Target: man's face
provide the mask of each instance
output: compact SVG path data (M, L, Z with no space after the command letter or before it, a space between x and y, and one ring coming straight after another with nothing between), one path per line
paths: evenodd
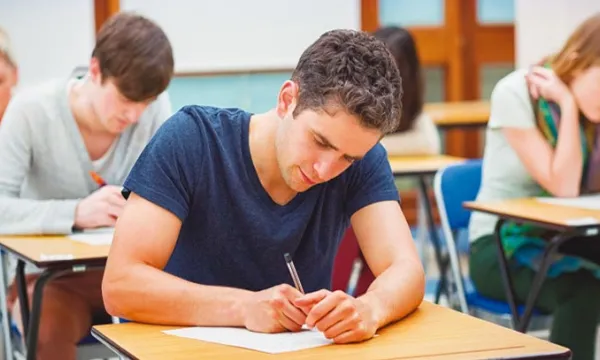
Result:
M92 107L98 119L107 132L114 134L120 134L131 125L137 123L140 117L151 101L134 102L123 96L115 84L114 79L110 78L102 80L98 69L93 69L93 64L90 68L90 73L95 86L92 98Z
M332 109L315 111L307 109L294 116L292 114L296 103L295 92L295 84L290 82L287 89L284 84L277 109L282 120L277 132L276 141L276 150L278 163L282 176L289 187L296 192L302 192L317 184L331 180L348 168L353 162L363 157L380 139L381 135L379 131L362 127L357 117L349 114L341 109Z

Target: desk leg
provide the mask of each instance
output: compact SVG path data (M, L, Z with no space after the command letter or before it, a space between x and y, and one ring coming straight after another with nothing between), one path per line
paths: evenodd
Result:
M17 287L19 305L20 305L21 316L24 334L23 335L25 338L29 327L29 320L30 316L29 307L29 300L28 296L26 280L25 275L25 263L23 260L19 259L17 263L16 272L16 277L15 279Z
M418 191L417 202L417 228L418 230L416 240L417 250L424 270L427 274L427 267L428 265L426 261L427 251L426 253L427 248L428 226L426 218L426 210L424 204L423 196L420 191Z
M521 332L526 332L530 321L534 306L548 271L553 256L561 244L573 237L573 235L565 233L555 235L546 247L542 257L539 270L536 273L527 298L524 311L522 316L518 315L514 286L509 272L508 263L501 239L501 229L505 221L501 219L496 223L494 238L497 246L499 259L500 269L507 299L511 312L514 328Z
M435 226L433 215L433 210L432 205L427 193L427 186L424 177L420 176L419 179L419 195L424 203L426 214L427 226L430 238L433 244L436 260L439 270L439 281L435 297L435 304L439 303L443 291L448 295L446 287L446 275L448 262L442 255L440 241Z
M2 314L2 329L4 336L4 341L5 359L9 360L13 358L11 331L9 320L9 310L7 307L7 294L8 284L6 276L7 272L7 268L6 264L5 253L1 251L0 256L0 268L2 272L0 275L0 306Z
M26 348L27 360L35 360L37 352L37 345L39 326L41 315L41 308L43 297L44 286L52 279L68 274L76 272L89 271L103 268L103 266L87 266L79 267L75 266L72 268L57 270L52 270L48 269L41 273L36 282L33 293L31 310L29 328L27 329L26 344Z
M26 348L27 360L35 360L37 352L37 344L41 311L42 298L44 286L52 279L72 272L72 269L62 270L57 271L47 270L41 273L35 284L32 298L32 302L29 326L26 331Z
M535 276L528 295L524 312L521 318L518 331L526 332L529 324L534 306L546 276L552 260L553 255L555 254L561 244L573 237L573 235L566 233L559 233L553 237L545 248L541 262L540 267Z
M358 284L363 267L363 262L360 255L354 259L351 272L349 278L346 290L346 293L352 296L355 296L356 288Z
M503 281L507 301L511 311L513 326L515 329L519 328L519 315L517 311L515 292L513 283L508 268L508 263L501 239L501 229L505 222L503 219L499 219L495 226L494 237L497 246L500 271Z

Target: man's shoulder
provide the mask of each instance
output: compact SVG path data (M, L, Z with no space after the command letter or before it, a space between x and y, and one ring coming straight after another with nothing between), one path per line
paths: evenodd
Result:
M49 107L56 107L61 96L66 96L67 84L65 80L54 79L41 83L20 88L11 99L11 104L21 110L19 111L29 111L48 110Z
M196 123L201 124L204 126L215 128L226 126L240 126L243 121L249 118L249 113L243 110L236 108L225 108L212 106L196 105L188 105L183 107L176 113Z
M240 109L230 108L222 108L210 106L191 105L187 105L178 110L163 126L166 131L176 131L179 135L192 134L201 134L205 136L214 136L231 135L242 130L249 120L250 114Z

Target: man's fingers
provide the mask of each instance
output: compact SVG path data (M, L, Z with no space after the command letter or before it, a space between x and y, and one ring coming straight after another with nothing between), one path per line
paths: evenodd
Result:
M311 310L307 316L306 323L311 328L315 326L317 322L321 321L324 317L332 311L349 296L341 291L335 291L337 292L330 293L322 300L313 306Z
M320 302L331 293L329 290L323 289L304 295L294 300L294 305L298 307L302 307L311 306Z
M331 311L325 316L315 323L315 328L324 333L325 333L332 327L336 326L341 322L345 322L347 319L352 318L359 319L358 314L356 309L351 300L347 299L340 303ZM334 336L328 338L332 338L336 336L347 329L345 328L337 331Z
M289 300L285 299L281 310L286 317L290 319L301 327L305 324L306 318L306 314L300 309L294 306Z
M342 319L336 323L322 331L325 337L329 339L334 339L340 336L346 332L360 330L361 319L358 313L354 313Z

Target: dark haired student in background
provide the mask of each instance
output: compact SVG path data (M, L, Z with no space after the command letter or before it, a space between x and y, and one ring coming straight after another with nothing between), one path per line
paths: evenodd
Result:
M81 79L72 78L43 84L17 93L10 102L0 126L0 234L69 234L74 230L114 226L125 202L120 191L125 178L150 138L171 114L170 104L165 92L173 73L173 57L170 43L163 31L151 21L136 15L120 13L108 20L100 31L90 60L88 73ZM44 291L38 342L38 359L75 359L77 342L88 334L93 315L104 311L101 294L102 270L69 275L49 282ZM21 328L19 303L14 301L16 292L13 283L9 303L14 319ZM28 290L32 291L38 275L28 268ZM91 171L97 173L107 185L101 186L90 176Z
M403 95L401 100L402 108L402 115L398 127L391 133L387 135L380 141L390 155L430 155L440 153L440 136L432 119L423 111L425 87L421 64L419 59L415 42L409 31L401 27L383 27L374 32L374 36L383 42L390 51L399 70L402 81Z

